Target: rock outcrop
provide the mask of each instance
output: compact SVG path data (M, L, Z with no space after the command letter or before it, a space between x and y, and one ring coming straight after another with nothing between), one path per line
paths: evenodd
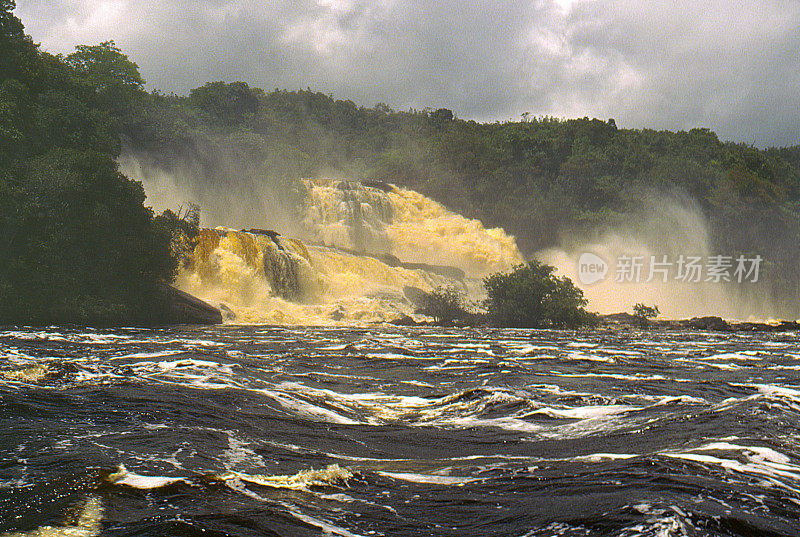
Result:
M690 328L703 330L722 331L730 331L731 327L729 323L717 316L706 316L702 317L696 317L691 319L686 322L686 325Z
M180 290L170 285L164 285L163 290L164 296L168 300L173 324L191 324L210 325L223 323L223 317L221 311L215 307L194 296Z
M800 322L794 321L781 321L772 323L756 322L729 322L718 316L705 316L679 320L650 320L648 329L675 330L701 330L731 332L784 332L800 330ZM636 323L636 318L629 313L601 314L601 324L610 328L641 328Z

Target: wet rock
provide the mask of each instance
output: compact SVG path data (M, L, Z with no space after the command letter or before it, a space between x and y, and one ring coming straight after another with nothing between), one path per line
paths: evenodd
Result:
M682 321L674 320L650 320L650 327L653 328L668 330L677 330L683 328Z
M411 286L404 286L403 291L404 297L417 308L425 307L428 293L417 287Z
M272 239L276 238L281 234L273 230L251 228L253 229L244 229L241 231L248 233L258 235L264 235L268 236Z
M416 326L421 325L411 317L407 315L403 315L403 316L397 319L390 321L390 325L391 324L398 326Z
M248 233L254 235L261 235L268 236L278 249L283 251L284 249L278 238L281 234L273 230L252 228L245 230L243 228L242 232Z
M736 331L754 332L771 331L775 331L775 326L766 323L754 322L743 322L741 323L735 323L731 325L731 328Z
M342 306L339 306L333 310L329 315L329 318L333 320L334 321L339 321L343 320L346 316L346 314Z
M398 267L402 265L402 262L396 256L386 253L380 256L380 260L387 265L391 267Z
M731 331L731 326L725 320L717 316L706 316L704 317L696 317L687 321L686 324L689 328L702 330L725 331Z
M734 323L731 324L731 329L735 331L756 332L778 332L795 331L800 330L800 324L796 321L786 321L784 320L777 323L750 322Z
M221 311L217 308L205 302L200 299L169 285L164 285L162 291L169 303L172 323L177 324L199 324L203 325L222 324L223 318Z
M219 308L222 314L224 320L231 322L236 320L237 316L235 312L225 304L221 303Z
M684 330L688 329L697 330L744 332L777 332L800 331L800 322L783 320L778 322L769 323L759 322L728 322L718 316L703 316L689 319L677 320L651 320L648 329L669 330ZM607 328L616 329L631 327L636 327L636 319L632 314L624 313L617 313L600 315L601 325Z
M394 187L390 184L382 181L362 181L363 186L380 190L388 193L394 191Z

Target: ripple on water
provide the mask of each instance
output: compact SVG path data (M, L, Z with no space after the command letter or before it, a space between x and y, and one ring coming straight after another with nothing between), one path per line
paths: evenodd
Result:
M102 527L120 535L158 535L202 529L232 536L280 530L291 535L561 535L791 535L800 517L800 353L795 336L752 335L685 333L581 333L527 330L475 330L377 327L372 329L224 327L152 330L9 330L0 332L0 428L0 499L13 509L0 509L0 530L15 535L98 535ZM23 498L49 506L50 513L22 509ZM109 467L103 480L85 477Z

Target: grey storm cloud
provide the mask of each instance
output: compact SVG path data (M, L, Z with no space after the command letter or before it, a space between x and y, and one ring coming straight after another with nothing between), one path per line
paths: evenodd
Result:
M557 0L476 2L389 0L18 0L17 13L34 39L50 52L67 54L78 44L94 44L111 39L138 64L149 88L182 94L210 80L243 81L262 88L310 88L367 106L383 102L396 109L451 107L459 117L488 121L514 119L526 112L536 116L616 118L618 126L677 130L708 126L725 139L766 146L799 144L800 135L800 4L797 0L697 1Z

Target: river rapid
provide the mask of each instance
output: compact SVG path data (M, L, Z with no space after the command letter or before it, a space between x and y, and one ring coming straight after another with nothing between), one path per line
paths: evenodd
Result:
M551 536L614 536L800 535L800 349L796 334L605 331L590 332L427 328L326 328L229 326L157 330L5 329L0 334L0 535L222 536Z

